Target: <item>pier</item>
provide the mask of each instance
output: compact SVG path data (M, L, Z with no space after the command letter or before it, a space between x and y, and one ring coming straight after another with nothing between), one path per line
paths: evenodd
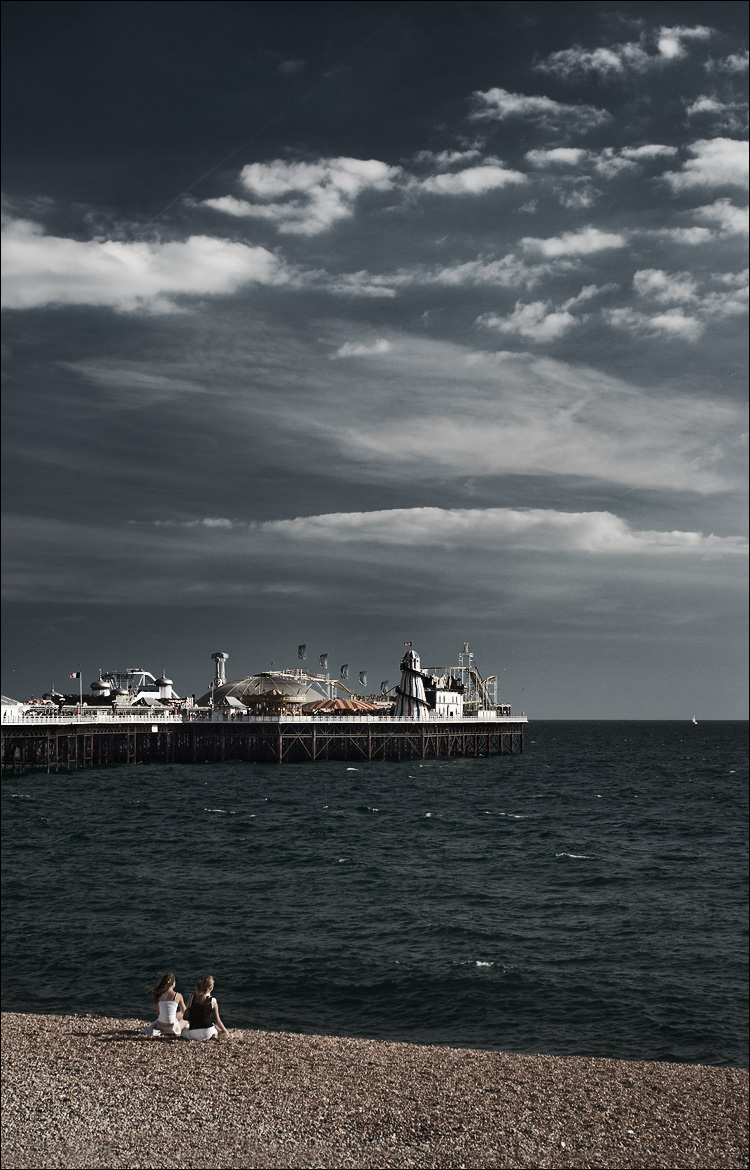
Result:
M2 771L20 774L30 769L42 769L49 773L107 766L158 763L196 763L234 761L289 764L325 760L348 761L406 760L445 757L479 757L523 752L525 717L466 718L461 720L401 719L391 716L266 718L234 717L156 717L147 711L135 718L101 718L101 712L83 712L63 721L58 718L4 722L2 736Z

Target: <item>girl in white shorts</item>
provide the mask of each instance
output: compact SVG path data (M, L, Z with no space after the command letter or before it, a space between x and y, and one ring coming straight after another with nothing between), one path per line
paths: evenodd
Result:
M217 1002L212 993L215 983L213 976L204 976L197 984L195 992L189 999L185 1014L189 1021L189 1026L181 1032L181 1039L200 1041L208 1040L218 1035L228 1035L228 1031L220 1019Z

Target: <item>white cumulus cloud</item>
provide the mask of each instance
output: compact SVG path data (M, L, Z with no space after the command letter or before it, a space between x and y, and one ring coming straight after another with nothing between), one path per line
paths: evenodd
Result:
M419 181L415 180L413 184L424 192L441 195L481 194L510 185L527 182L527 177L521 172L507 168L498 164L489 164L467 168L458 172L444 173Z
M711 139L701 139L691 144L688 148L693 157L686 161L681 172L667 172L663 176L676 192L694 187L736 186L743 188L748 187L748 142L722 137Z
M11 219L3 229L3 304L6 308L25 309L42 305L69 304L107 305L122 310L170 311L179 295L216 295L233 293L245 283L278 284L287 282L289 275L278 258L264 248L205 236L192 236L181 242L155 243L99 239L83 241L45 234L42 226L27 220Z
M476 91L473 96L475 107L471 117L476 120L504 121L514 118L521 118L546 128L561 127L582 131L596 127L611 119L609 112L589 105L561 103L544 95L530 95L513 93L497 86L486 91Z
M578 167L588 156L588 152L581 148L557 147L558 148L530 150L526 154L526 158L534 168L542 168L550 165L557 166L565 166Z
M604 315L612 326L624 329L638 336L661 337L695 343L703 334L705 327L703 321L696 316L688 315L680 308L673 308L657 314L650 315L628 308L607 310Z
M699 207L693 210L693 214L708 223L715 223L723 237L748 236L749 216L750 207L736 207L727 198L717 200L712 204Z
M685 56L686 52L686 43L695 40L705 40L711 37L713 30L705 26L698 25L691 27L680 26L670 27L662 27L659 31L657 39L657 48L662 57L673 59Z
M241 183L259 202L228 196L205 200L204 205L233 216L261 218L274 222L282 234L315 235L328 229L340 220L352 216L357 197L366 190L384 191L391 187L400 173L398 169L375 159L366 160L344 157L317 160L311 163L276 160L246 165L241 172Z
M650 297L661 303L682 303L696 301L696 283L689 273L669 273L663 270L653 269L637 270L633 278L633 284L635 291L641 296Z
M626 238L622 233L605 232L592 226L588 226L577 231L564 233L560 236L547 238L524 237L521 242L524 250L538 253L547 257L588 255L605 250L623 248L626 243Z
M478 323L506 334L517 334L535 341L545 343L557 340L578 323L575 317L566 310L557 310L549 302L539 301L525 304L517 302L513 312L507 317L488 314L479 318Z
M714 31L705 26L697 25L690 27L683 26L665 27L642 34L639 41L616 44L588 49L578 45L554 52L536 65L537 69L560 77L567 81L594 73L605 80L622 77L629 73L643 73L684 57L690 42L707 40Z

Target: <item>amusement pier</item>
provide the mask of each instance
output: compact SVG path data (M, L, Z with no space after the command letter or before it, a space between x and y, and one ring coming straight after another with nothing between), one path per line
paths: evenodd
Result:
M264 672L226 681L227 652L217 651L211 656L216 668L213 680L204 696L180 698L167 675L156 676L141 668L101 673L84 695L79 675L79 694L61 694L53 689L40 698L23 702L2 696L2 768L15 773L39 768L52 772L125 764L237 761L276 763L417 759L454 756L482 757L523 751L526 715L512 716L510 705L498 701L496 676L482 677L466 642L455 667L421 667L419 655L410 646L400 662L400 682L393 688L382 682L379 695L356 696L344 683L349 667L341 667L341 679L330 678L326 654L320 656L321 672L315 673L301 668ZM366 672L361 672L360 685L366 685ZM299 657L305 658L305 646L299 646Z

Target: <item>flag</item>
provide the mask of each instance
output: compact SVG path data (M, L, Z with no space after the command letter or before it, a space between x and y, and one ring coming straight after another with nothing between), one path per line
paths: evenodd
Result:
M300 644L298 647L298 658L304 660L306 657L306 644Z
M407 647L412 647L412 641L407 641L403 644Z
M386 696L388 687L388 680L383 680L380 685L381 693Z
M69 678L74 679L78 679L82 676L80 672L73 672L69 674Z
M341 665L341 670L340 674L342 679L348 678L348 664Z
M328 670L328 656L327 652L320 655L320 668Z
M367 671L359 671L359 677L360 685L365 686L367 685Z

